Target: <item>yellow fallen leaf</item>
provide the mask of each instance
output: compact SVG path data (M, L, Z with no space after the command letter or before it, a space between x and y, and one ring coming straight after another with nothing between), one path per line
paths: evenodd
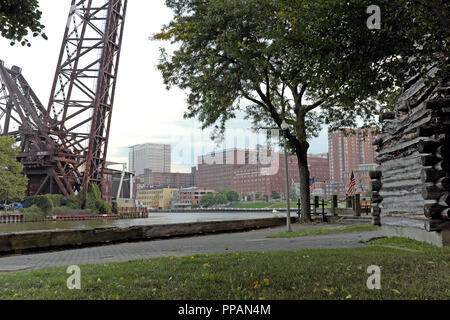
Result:
M396 289L391 290L396 294L398 294L399 296L400 293L401 292Z

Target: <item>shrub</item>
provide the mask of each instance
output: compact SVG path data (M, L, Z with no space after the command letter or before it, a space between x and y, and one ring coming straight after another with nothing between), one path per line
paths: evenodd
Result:
M23 204L24 208L29 208L33 205L34 197L35 196L28 196L24 198Z
M96 208L97 209L99 213L106 214L112 213L111 212L111 205L109 202L102 200L97 200L95 204Z
M215 204L215 198L213 194L207 194L203 196L200 201L200 205L203 207L209 207Z
M89 209L94 210L98 210L98 201L101 200L101 193L99 188L97 184L91 183L90 185L89 183L88 191L86 197L86 208Z
M61 205L62 200L64 196L60 194L50 194L46 196L48 196L52 203L53 207L60 207Z
M49 214L53 209L54 208L51 195L43 195L41 196L35 196L33 200L33 205L35 205L41 209L45 214Z
M61 201L61 205L67 207L71 209L81 209L82 199L82 194L80 193L81 194L65 197L63 197Z
M112 213L117 214L118 212L118 203L115 201L114 200L111 204L111 209Z
M43 210L36 205L32 205L31 207L23 209L22 212L24 216L24 222L28 222L39 221L44 220L47 215Z
M232 190L228 190L227 192L226 190L226 196L229 202L234 202L238 201L240 197L238 193L236 191Z

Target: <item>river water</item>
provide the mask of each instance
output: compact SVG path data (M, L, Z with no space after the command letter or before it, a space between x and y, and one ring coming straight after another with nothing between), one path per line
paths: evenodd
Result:
M244 220L279 217L286 217L286 212L280 212L275 213L271 212L203 212L171 213L150 213L149 218L141 219L117 220L100 220L78 221L68 221L48 222L30 223L8 224L0 224L0 233L11 233L31 231L54 230L81 229L87 229L111 227L120 227L122 228L134 226L149 225L157 225L215 221L223 221Z

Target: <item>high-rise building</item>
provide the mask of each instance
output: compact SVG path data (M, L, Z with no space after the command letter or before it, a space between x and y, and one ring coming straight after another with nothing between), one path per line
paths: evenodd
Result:
M145 169L153 170L151 171L155 172L166 173L171 173L171 145L157 144L148 143L146 144L136 145L129 148L129 165L130 171L137 175L141 175L145 173Z
M308 165L310 173L310 179L315 178L313 179L317 182L328 182L330 179L330 173L329 164L328 153L321 153L323 154L309 155L308 156Z
M358 170L360 165L365 164L371 164L375 163L375 150L373 144L375 137L375 127L370 128L361 128L353 130L348 128L339 131L329 132L329 159L330 181L334 183L339 183L346 182L352 171Z

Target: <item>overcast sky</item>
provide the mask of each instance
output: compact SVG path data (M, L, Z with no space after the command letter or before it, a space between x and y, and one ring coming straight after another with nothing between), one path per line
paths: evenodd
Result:
M172 171L187 172L192 165L197 165L197 156L212 150L216 146L210 140L211 131L201 131L199 121L182 119L186 108L185 93L178 89L166 90L161 75L156 69L159 56L159 47L167 44L148 40L149 36L159 31L162 25L171 21L172 13L164 4L164 0L129 0L125 28L112 122L108 150L108 160L115 162L128 162L128 147L136 144L147 143L164 143L172 145ZM56 67L58 56L71 2L70 0L39 0L43 17L42 22L46 27L47 41L39 38L33 38L31 48L19 46L11 47L7 39L0 39L0 59L5 61L7 68L16 65L23 69L23 74L35 91L43 104L47 105ZM227 148L237 147L242 148L247 147L254 148L257 143L265 143L264 136L258 137L250 132L251 123L239 117L228 124L225 144ZM322 153L328 150L327 133L324 129L320 137L311 141L310 153Z

